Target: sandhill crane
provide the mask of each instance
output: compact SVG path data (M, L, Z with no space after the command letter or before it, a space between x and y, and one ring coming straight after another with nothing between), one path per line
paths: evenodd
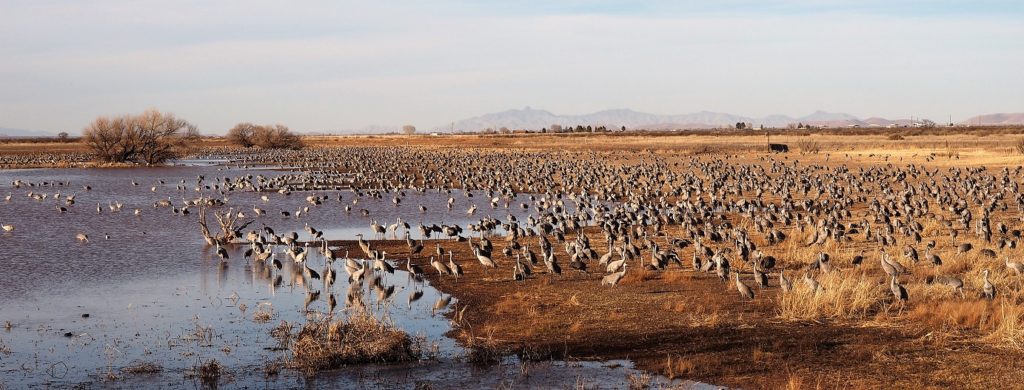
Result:
M789 279L784 276L784 271L780 271L779 275L779 279L781 290L782 288L783 292L788 292L792 290L792 283Z
M716 253L713 259L715 262L715 268L717 276L722 280L727 282L728 277L730 269L729 263L725 256L720 253Z
M474 248L474 253L482 266L490 268L497 268L497 264L488 256L484 255L479 248Z
M430 264L438 271L439 277L446 275L450 275L452 271L443 263L439 260L435 259L435 257L431 255L430 260Z
M928 262L932 263L934 265L939 265L943 264L941 258L937 255L931 252L931 248L930 247L925 249L925 261Z
M904 257L911 261L912 264L916 264L919 260L919 256L917 251L912 245L907 245L904 249Z
M390 274L394 274L394 268L390 264L385 261L386 252L382 251L379 255L374 257L374 269L382 271Z
M75 237L78 241L87 243L89 242L89 238L87 234L83 233L77 233Z
M989 277L989 270L985 269L983 272L983 296L985 299L992 300L996 297L996 289L994 285L990 282Z
M612 257L614 252L612 248L612 243L610 240L608 243L608 249L607 253L601 256L599 260L599 264L602 265L608 265L611 260Z
M578 254L574 254L569 264L570 268L578 270L584 273L587 273L587 264L581 260ZM517 253L517 262L519 257Z
M410 254L413 255L419 255L422 251L424 247L422 243L423 242L416 242L411 246L410 247Z
M626 272L626 264L623 264L622 270L618 272L612 273L603 277L601 284L606 285L616 286L624 276Z
M855 266L859 266L863 263L864 257L864 252L862 249L859 254L854 256L851 261L851 264Z
M391 224L387 226L386 230L390 231L392 232L392 236L393 238L397 238L397 231L401 225L401 218L399 217L394 224Z
M363 239L363 235L361 234L357 234L357 244L367 257L371 257L371 248L368 242Z
M14 231L15 228L13 224L0 224L0 229L1 227L3 231L8 232Z
M959 278L954 276L940 275L935 276L929 276L925 279L927 284L940 284L945 285L951 287L960 294L962 298L966 298L963 289L964 282Z
M803 278L804 282L812 292L816 292L820 289L820 285L819 282L814 279L810 275L810 274L805 272L804 276Z
M517 265L522 273L526 276L528 276L532 275L532 270L529 265L529 264L522 262L521 263L521 258L519 254L516 254L516 259Z
M406 270L407 270L411 278L417 279L421 278L423 274L423 270L419 265L411 264L411 259L407 258Z
M898 313L902 313L902 311L908 298L908 294L906 289L899 283L896 276L891 277L890 289L897 303L901 304L900 312Z
M889 256L883 251L885 250L879 249L880 255L880 265L883 270L888 276L892 277L897 276L904 272L901 272L902 266L895 262L889 259Z
M283 264L276 258L276 253L271 252L271 262L276 269L280 270L283 268Z
M378 224L376 220L375 220L370 224L371 228L375 235L375 238L379 239L383 239L385 234L386 234L386 228L383 226Z
M553 251L551 251L544 261L550 275L561 275L561 269L558 263ZM625 268L623 265L623 271Z
M345 260L345 270L350 276L360 268L362 264L354 259L350 258L347 250L346 249ZM382 256L387 253L386 252L382 252Z
M512 279L515 281L524 281L527 277L526 273L522 271L521 266L518 255L517 256L516 262L512 269L512 274L513 272Z
M448 264L449 268L452 272L452 274L456 277L456 281L460 277L464 275L462 267L453 261L453 251L448 251L449 258L449 262Z
M619 271L624 265L626 260L625 258L621 258L621 259L610 262L606 267L606 271L607 273L611 273Z
M752 289L740 280L739 272L735 272L735 281L736 287L740 294L750 300L754 299L754 293Z
M351 272L349 280L355 284L361 284L365 276L368 267L365 262L358 262L359 267Z
M1017 262L1011 262L1008 257L1004 257L1004 261L1007 268L1013 271L1018 275L1024 274L1024 264Z
M216 245L216 249L215 253L220 259L225 261L228 260L229 256L227 250L223 247L221 246L219 242L217 242Z
M760 271L756 263L755 263L753 268L754 278L759 288L767 288L769 285L768 278L765 273Z

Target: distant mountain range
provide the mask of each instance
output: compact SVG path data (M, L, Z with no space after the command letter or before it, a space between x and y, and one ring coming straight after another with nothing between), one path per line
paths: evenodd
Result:
M474 131L499 128L538 130L557 124L564 127L581 125L586 126L605 126L609 128L619 128L660 130L665 129L697 129L731 127L738 122L743 122L757 127L761 126L781 128L800 123L826 127L868 127L911 126L922 119L889 119L877 117L862 119L848 114L817 111L805 116L793 117L782 115L772 115L761 117L753 117L705 111L688 114L672 115L660 115L624 109L605 110L583 115L557 115L545 110L534 109L527 107L523 109L515 109L459 120L452 125L435 128L435 131L446 131L452 128L457 131ZM972 118L963 123L974 125L991 125L1024 124L1024 114L992 114Z
M963 122L964 124L973 125L1015 125L1024 124L1024 113L997 113L995 114L989 114L972 117Z
M6 128L0 127L0 138L9 138L32 137L51 137L57 134L49 132L37 130L28 130L24 129Z

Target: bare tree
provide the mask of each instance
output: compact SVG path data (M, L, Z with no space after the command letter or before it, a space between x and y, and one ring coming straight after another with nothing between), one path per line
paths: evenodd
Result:
M265 149L300 149L303 145L299 136L291 132L287 126L278 124L272 126L268 125L256 127L252 139L253 144Z
M404 125L402 128L402 132L407 135L411 135L415 134L416 130L415 126L411 125Z
M226 140L236 145L248 148L254 146L266 149L300 149L303 145L299 136L291 132L288 127L280 124L274 125L256 125L246 122L238 124L227 132Z
M254 146L253 140L258 126L247 122L243 122L238 124L228 131L226 139L232 143L246 148Z
M176 156L186 145L187 141L198 137L198 133L194 125L169 113L163 113L153 109L138 115L126 115L114 118L100 117L83 130L83 140L99 160L111 162L130 162L150 164L161 163Z
M58 143L59 142L68 142L69 138L69 134L66 132L59 132L57 136Z

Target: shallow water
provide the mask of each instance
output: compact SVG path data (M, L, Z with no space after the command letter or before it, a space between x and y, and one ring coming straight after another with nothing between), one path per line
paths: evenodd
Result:
M0 232L0 322L11 327L0 331L0 388L90 385L121 387L153 386L194 388L198 382L186 375L196 365L214 358L227 367L226 383L242 386L279 387L343 387L362 386L407 388L422 382L438 387L573 387L582 381L599 387L624 388L627 374L636 372L625 365L578 362L519 363L513 361L481 369L460 362L461 348L443 334L451 328L443 313L451 306L435 304L444 296L424 282L413 282L401 271L382 277L382 286L395 286L395 294L383 300L368 282L350 289L340 264L335 267L339 280L329 291L320 280L309 279L282 253L276 256L286 265L282 271L243 260L241 246L230 249L226 268L201 238L195 213L185 216L152 205L160 199L170 199L177 207L212 190L195 191L196 177L232 177L247 174L279 175L287 172L220 167L206 161L171 167L123 169L45 169L0 171L0 197L11 194L10 201L0 201L0 224L13 224L13 232ZM455 206L447 209L447 193L408 191L397 207L389 196L357 198L352 191L329 191L281 193L227 192L227 206L256 220L249 228L272 227L278 234L297 230L302 241L312 238L302 228L308 225L324 231L327 240L354 239L358 233L372 239L371 221L387 225L404 215L413 227L412 237L419 239L418 223L467 225L489 215L503 220L508 213L524 219L526 211L514 206L527 201L526 195L509 201L511 207L492 208L482 192L472 197L454 190ZM345 297L355 292L360 304L416 337L437 354L430 361L392 366L366 366L346 368L308 378L287 370L267 380L262 367L285 356L270 331L282 321L299 323L322 316L346 316ZM158 363L164 371L152 375L124 374L121 369L141 362ZM305 263L322 275L327 261L314 249ZM304 198L312 194L329 196L326 203L313 207ZM270 322L253 321L256 311L273 313ZM333 293L340 305L331 313L327 307L327 296ZM306 304L307 293L320 291L320 298ZM465 212L473 203L480 207L474 216ZM255 216L253 206L267 210L267 215ZM88 243L76 239L77 233L89 234ZM408 299L414 291L424 293L417 301ZM109 209L115 202L124 204L119 212ZM309 211L296 218L295 212L309 206ZM46 194L46 199L37 200L28 195ZM74 206L63 200L74 193ZM401 237L404 231L389 233L389 237ZM291 211L292 217L283 217L279 211ZM17 180L23 181L19 189L11 184ZM369 218L356 211L369 210Z
M169 208L153 208L154 201L169 199L179 208L184 202L212 192L194 192L196 176L203 175L208 178L249 174L280 175L278 171L175 166L163 168L107 169L43 169L0 172L0 196L12 195L11 201L0 203L0 223L15 225L14 232L0 232L0 251L6 260L0 299L73 294L78 288L143 279L174 277L214 255L205 244L198 228L195 210L188 216L173 214ZM313 238L302 229L307 225L324 231L327 239L355 239L356 234L363 234L369 239L374 238L370 225L374 220L383 225L393 224L399 216L406 216L406 222L413 226L412 238L420 239L417 224L467 224L489 214L500 219L509 214L524 216L518 207L491 209L480 193L470 199L454 190L455 205L450 212L446 205L448 195L429 192L422 194L409 191L400 206L394 206L389 198L377 199L367 196L356 199L354 192L338 191L295 192L288 196L277 193L230 192L227 207L242 212L255 221L249 228L271 227L279 234L296 231L302 241ZM11 183L19 179L27 183L60 182L67 185L12 188ZM319 206L311 206L304 198L312 194L328 196L330 200ZM74 193L76 202L72 207L51 198L59 192L62 198ZM471 204L478 204L479 210L473 217L465 213ZM74 237L79 233L89 234L89 243L81 243ZM123 203L122 211L110 212L109 204ZM28 197L29 193L47 195L47 199L39 201ZM266 210L266 215L256 216L253 206ZM309 212L297 218L293 214L309 206ZM181 180L186 180L185 191L175 189ZM370 217L361 216L360 209L370 210ZM418 205L427 206L427 213L419 213ZM58 213L57 206L67 207L67 213ZM294 217L284 218L280 211L288 211ZM352 206L351 213L344 210L345 205ZM404 232L387 236L400 238ZM268 196L269 202L262 201L260 196ZM136 216L132 210L138 208L141 214ZM515 204L526 200L521 195Z

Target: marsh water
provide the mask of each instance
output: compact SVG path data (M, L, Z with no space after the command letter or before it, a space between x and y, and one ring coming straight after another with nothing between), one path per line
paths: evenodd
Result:
M481 192L474 197L453 190L454 206L447 208L448 193L410 191L399 206L388 198L358 197L350 190L282 193L231 192L222 196L196 186L196 177L276 176L288 171L223 166L214 161L197 161L172 167L123 169L44 169L0 171L0 197L11 196L0 203L0 224L14 226L0 235L0 388L53 387L136 387L195 388L200 382L190 374L197 365L215 359L228 369L222 382L233 387L385 387L406 388L425 383L435 387L625 387L627 374L634 373L628 362L571 362L521 363L511 360L485 369L461 362L462 349L446 335L450 322L443 314L458 303L421 281L413 281L402 271L383 276L382 285L394 287L394 293L384 297L366 285L350 286L342 276L328 292L319 280L310 280L289 260L280 272L242 258L243 246L229 248L229 260L223 263L201 237L195 212L185 216L166 207L153 207L156 201L168 199L177 207L201 195L217 196L255 221L249 228L270 227L278 233L297 231L301 241L313 240L303 227L321 229L328 240L354 239L358 233L372 238L371 221L386 225L403 216L409 224L469 224L486 215L501 219L520 213L519 207L491 207ZM346 316L344 305L329 311L327 294L360 296L360 305L416 337L432 358L412 364L356 366L310 376L287 370L268 377L263 367L286 358L287 352L271 334L282 322L299 323L323 316ZM319 272L328 264L320 252L313 249L305 264ZM158 373L132 374L125 370L150 362L162 368ZM327 202L295 215L308 206L306 195L327 195ZM465 212L472 205L480 207L474 216ZM266 215L254 215L254 206L266 210ZM313 291L323 292L317 300L308 300ZM401 229L387 236L401 238ZM369 214L345 210L346 205ZM88 242L75 237L87 233ZM509 199L511 205L526 199ZM73 206L65 201L73 194ZM417 229L409 234L420 239Z

